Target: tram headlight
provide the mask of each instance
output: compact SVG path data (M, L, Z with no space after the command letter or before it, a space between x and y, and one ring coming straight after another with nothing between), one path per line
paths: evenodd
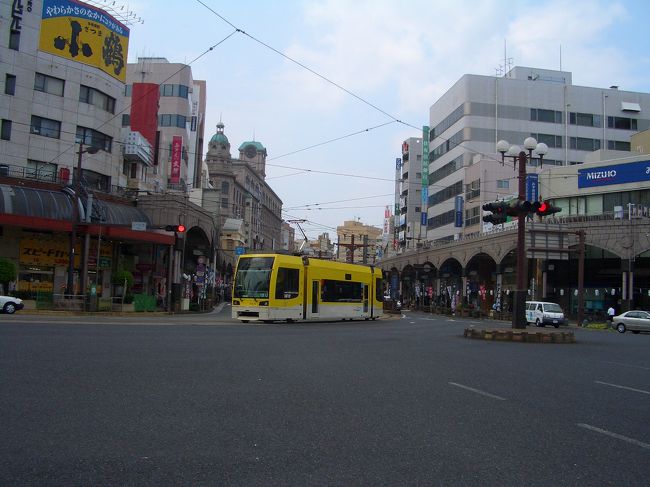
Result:
M261 306L269 306L269 302L267 301L260 301L259 304Z
M233 300L232 303L232 305L236 306L240 305L240 302L237 300Z

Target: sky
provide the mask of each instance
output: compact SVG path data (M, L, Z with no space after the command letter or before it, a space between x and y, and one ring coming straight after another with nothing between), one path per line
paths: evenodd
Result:
M194 79L207 80L206 143L216 131L216 124L222 119L234 158L242 141L259 140L267 149L267 182L283 202L283 220L307 220L301 225L310 240L327 231L334 241L337 227L349 219L382 228L385 206L394 207L395 159L401 156L401 142L410 137L421 137L421 127L428 124L429 107L464 74L495 76L507 57L513 65L572 71L574 85L605 87L617 84L621 90L650 92L650 55L646 38L650 12L645 1L503 1L283 0L236 0L137 0L122 4L145 22L131 25L129 63L140 57L156 56L191 65Z

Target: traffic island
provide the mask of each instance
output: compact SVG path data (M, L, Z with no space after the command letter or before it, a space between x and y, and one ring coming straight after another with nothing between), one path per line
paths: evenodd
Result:
M470 327L465 329L463 336L466 338L487 340L490 341L507 341L531 343L576 343L575 336L572 331L544 330L537 330L533 331L514 329L486 329Z

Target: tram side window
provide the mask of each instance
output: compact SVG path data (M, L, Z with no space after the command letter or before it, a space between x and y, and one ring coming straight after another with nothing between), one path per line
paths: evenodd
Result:
M323 280L321 287L321 302L361 302L363 297L363 284L358 282L341 281L331 280Z
M296 298L299 293L299 269L282 268L278 268L278 272L276 281L275 296L276 299L289 299Z

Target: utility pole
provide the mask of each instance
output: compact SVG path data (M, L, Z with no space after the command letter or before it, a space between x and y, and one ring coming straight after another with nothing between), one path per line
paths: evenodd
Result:
M582 324L584 313L584 270L585 248L585 230L580 230L576 232L579 239L578 253L579 257L578 262L578 301L577 318L578 326L582 326Z
M337 243L338 247L343 247L349 250L350 252L350 263L354 263L354 251L358 248L365 248L369 246L370 245L366 243L362 244L355 244L355 234L351 235L351 243Z

